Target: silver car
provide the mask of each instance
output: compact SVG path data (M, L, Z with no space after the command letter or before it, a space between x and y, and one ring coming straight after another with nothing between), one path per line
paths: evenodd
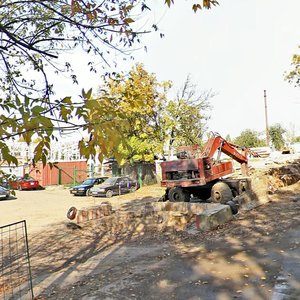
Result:
M1 186L0 187L0 199L4 199L2 198L8 199L10 195L10 191L7 189Z

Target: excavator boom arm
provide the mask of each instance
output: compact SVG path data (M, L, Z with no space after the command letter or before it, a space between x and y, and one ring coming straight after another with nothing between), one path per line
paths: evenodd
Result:
M203 157L207 157L212 158L217 151L220 151L224 153L241 164L242 170L243 175L248 175L248 167L247 148L242 148L238 146L230 143L228 142L219 135L216 135L211 138L208 141L201 156ZM238 148L242 149L242 153L237 150Z

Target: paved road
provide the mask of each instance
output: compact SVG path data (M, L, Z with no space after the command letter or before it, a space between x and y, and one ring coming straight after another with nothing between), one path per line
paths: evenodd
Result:
M281 266L281 270L276 279L276 282L273 291L272 300L294 299L296 300L300 299L300 225L295 228L287 233L285 239L287 243L292 243L293 246L287 251L283 258Z

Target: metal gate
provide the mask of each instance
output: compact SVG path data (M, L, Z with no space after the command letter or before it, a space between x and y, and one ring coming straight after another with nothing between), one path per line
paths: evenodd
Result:
M28 242L27 229L25 220L0 227L0 233L1 237L0 242L0 300L17 299L34 299L33 293L32 280L30 265Z

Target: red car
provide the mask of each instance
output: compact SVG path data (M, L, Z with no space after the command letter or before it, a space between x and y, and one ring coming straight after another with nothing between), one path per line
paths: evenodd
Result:
M27 176L25 177L19 177L21 176L17 177L16 178L14 181L10 181L9 186L13 189L23 190L36 189L40 188L39 181Z

